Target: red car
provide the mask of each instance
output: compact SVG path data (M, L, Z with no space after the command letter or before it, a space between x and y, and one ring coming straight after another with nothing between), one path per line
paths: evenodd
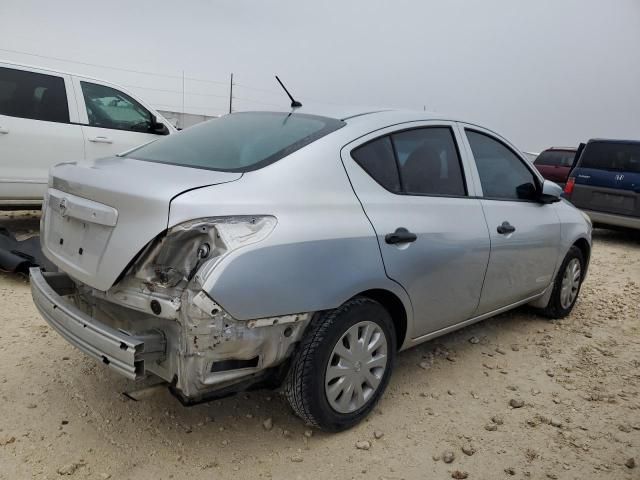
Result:
M540 171L544 178L552 181L564 186L572 168L577 148L553 147L540 153L534 162L534 166Z

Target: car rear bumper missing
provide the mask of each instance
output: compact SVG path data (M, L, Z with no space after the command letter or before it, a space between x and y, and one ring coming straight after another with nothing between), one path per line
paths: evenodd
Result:
M158 330L132 334L112 328L96 320L83 312L64 296L74 293L74 284L65 273L43 273L39 268L30 268L30 276L32 296L36 306L47 323L70 343L88 355L104 363L125 377L135 380L145 377L145 362L161 360L165 356L166 341L162 332Z

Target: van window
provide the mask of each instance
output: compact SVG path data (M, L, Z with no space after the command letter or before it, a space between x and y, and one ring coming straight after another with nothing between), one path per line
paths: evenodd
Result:
M616 171L640 173L640 143L608 142L594 141L587 144L580 158L579 167L584 168L600 169Z
M116 89L106 86L82 81L81 85L88 117L88 124L95 127L151 133L152 125L151 113L130 96Z
M38 120L56 122L69 122L69 112L64 81L62 77L8 68L0 67L0 114L10 116Z
M562 150L548 150L543 152L535 159L534 164L537 165L560 166L567 167L571 167L573 164L575 153L574 151Z
M343 121L319 116L296 113L270 112L242 112L227 115L207 121L187 129L176 135L171 135L140 147L127 153L126 157L142 160L212 170L236 172L246 172L259 169L285 157L345 125Z

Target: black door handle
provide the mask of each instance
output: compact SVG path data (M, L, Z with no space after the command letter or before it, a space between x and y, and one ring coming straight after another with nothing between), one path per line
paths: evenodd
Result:
M515 227L511 225L508 221L504 221L501 225L497 227L497 232L500 234L506 234L513 233L516 229Z
M393 244L408 243L413 242L417 239L417 235L408 231L406 228L398 227L394 233L390 233L385 235L385 242L388 244Z

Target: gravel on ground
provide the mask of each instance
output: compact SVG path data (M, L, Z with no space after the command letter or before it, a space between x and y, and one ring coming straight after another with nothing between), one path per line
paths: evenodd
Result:
M597 229L589 275L573 313L564 320L550 321L523 307L437 339L400 354L390 385L378 407L363 423L340 435L312 431L293 415L284 398L275 391L250 392L186 409L165 390L135 402L122 394L136 386L73 348L41 319L32 303L27 278L0 273L0 479L128 479L266 478L443 479L640 479L640 236Z

